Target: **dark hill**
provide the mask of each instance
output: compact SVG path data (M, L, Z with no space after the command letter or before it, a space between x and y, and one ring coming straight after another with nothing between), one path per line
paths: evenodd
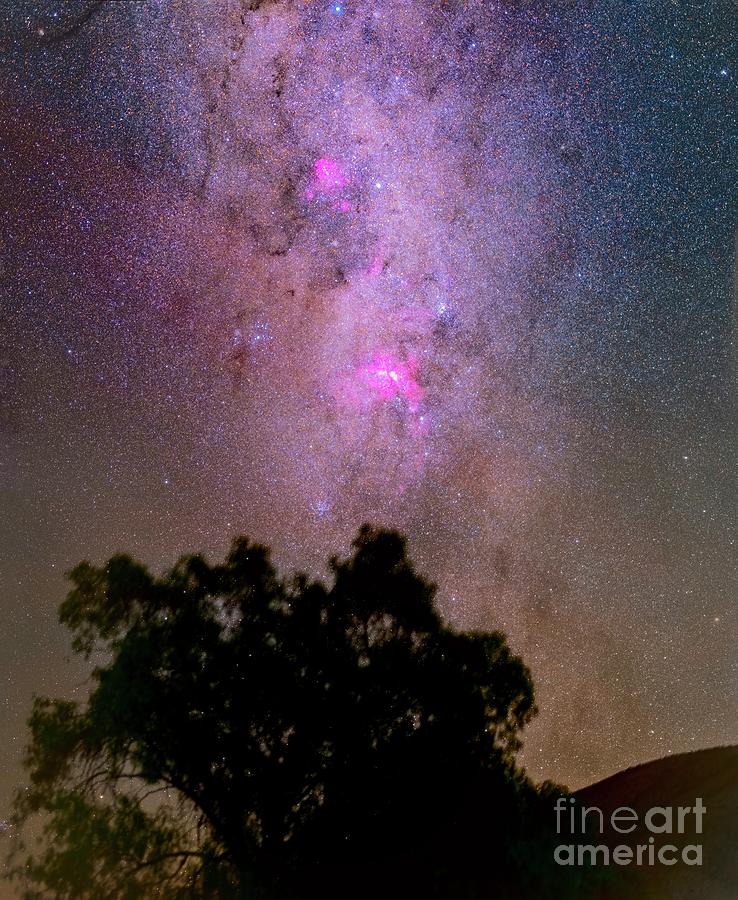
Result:
M677 807L694 807L697 798L701 798L705 808L702 834L696 834L696 816L688 814L684 820L684 834L653 834L655 847L672 844L681 850L686 844L702 844L704 863L700 866L685 865L681 859L674 865L610 866L613 874L618 876L618 886L607 897L635 900L738 900L738 747L724 747L671 756L626 770L578 792L575 796L584 807L595 806L603 810L606 816L619 807L632 807L639 815L639 825L632 834L618 834L607 825L601 841L609 846L647 844L651 833L642 822L646 812L653 807L674 807L674 831L678 824ZM600 842L598 837L589 837L587 843ZM657 825L665 820L658 814L655 818Z

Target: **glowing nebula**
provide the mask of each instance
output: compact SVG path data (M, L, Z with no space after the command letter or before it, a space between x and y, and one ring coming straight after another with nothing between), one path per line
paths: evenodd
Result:
M385 262L383 256L379 253L375 253L367 270L367 274L372 277L375 277L381 274L384 268Z
M312 178L306 190L305 195L308 200L313 200L319 197L330 198L341 194L350 185L350 179L340 164L335 159L325 157L315 160ZM346 199L337 201L336 208L351 208Z
M380 401L392 401L398 398L404 402L409 412L414 414L418 412L423 395L423 390L418 380L418 363L412 355L403 361L389 353L383 352L375 355L369 363L357 369L356 375L360 382L368 388L372 397Z

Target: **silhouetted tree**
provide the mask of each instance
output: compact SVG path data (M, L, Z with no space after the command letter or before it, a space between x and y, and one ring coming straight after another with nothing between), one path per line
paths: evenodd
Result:
M37 698L30 720L31 738L26 763L31 783L17 795L17 826L38 820L45 830L40 852L33 854L18 839L12 871L25 882L27 898L270 897L470 896L471 884L513 885L533 859L524 842L542 802L514 761L521 729L535 713L531 674L500 633L461 633L443 624L434 605L434 587L415 572L400 534L364 526L348 558L331 560L332 584L278 576L265 548L237 538L224 564L211 566L202 556L185 557L161 579L127 556L116 556L100 569L84 561L69 574L74 587L60 608L60 620L73 632L73 649L96 662L87 703Z

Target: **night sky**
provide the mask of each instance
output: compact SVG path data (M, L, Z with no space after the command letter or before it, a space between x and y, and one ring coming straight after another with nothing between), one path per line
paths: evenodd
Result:
M54 617L66 590L63 573L83 557L99 563L118 550L129 551L160 571L189 550L220 556L239 531L270 545L279 565L319 573L364 520L405 530L418 567L438 583L442 612L458 627L502 628L533 670L542 713L527 734L524 760L532 775L579 786L634 763L673 752L738 741L738 506L734 284L738 150L738 4L726 2L347 0L148 0L99 3L3 0L0 10L0 434L1 440L0 819L17 782L32 693L84 696L84 674Z

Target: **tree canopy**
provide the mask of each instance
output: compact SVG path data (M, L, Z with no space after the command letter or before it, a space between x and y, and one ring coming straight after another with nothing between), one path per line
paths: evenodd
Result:
M278 574L265 547L238 537L223 563L212 565L199 555L187 556L161 578L128 556L116 555L100 568L83 561L70 574L72 589L60 608L60 618L73 634L73 648L94 664L89 694L84 703L37 697L30 719L31 738L26 761L30 783L18 793L16 823L27 832L31 820L44 830L39 848L18 839L12 868L31 898L247 897L254 898L409 896L471 896L450 891L460 877L498 883L514 880L524 834L541 798L515 763L521 730L536 712L531 674L500 633L463 633L444 624L434 603L435 587L416 572L399 533L363 526L348 557L330 560L330 583Z

